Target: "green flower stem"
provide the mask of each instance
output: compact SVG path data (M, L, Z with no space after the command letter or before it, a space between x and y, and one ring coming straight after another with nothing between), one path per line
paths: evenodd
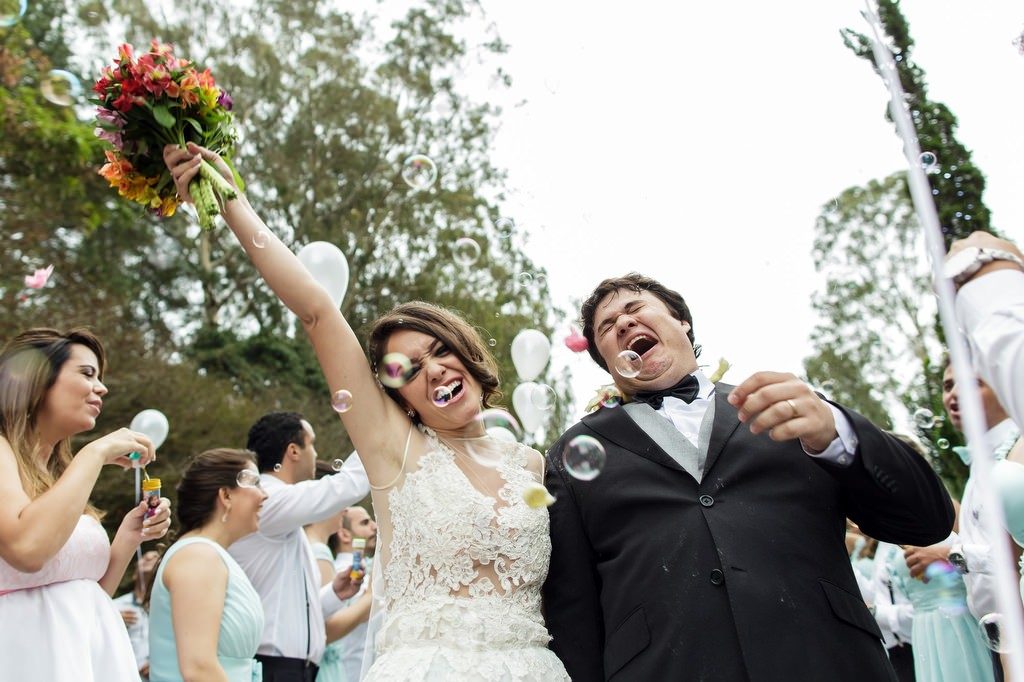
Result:
M204 159L202 159L200 165L200 175L211 183L213 189L223 202L234 200L237 196L235 188L228 183L218 170Z

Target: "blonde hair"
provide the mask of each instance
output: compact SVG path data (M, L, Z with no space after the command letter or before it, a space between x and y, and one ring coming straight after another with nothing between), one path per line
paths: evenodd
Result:
M106 362L105 352L99 339L87 329L77 328L64 333L48 328L33 328L20 333L0 351L0 434L8 441L15 457L23 489L31 500L49 490L64 472L72 458L70 436L57 443L47 457L45 467L40 466L35 456L40 443L37 420L39 411L49 391L55 383L62 367L68 359L73 345L81 345L94 352L98 361L98 375L102 378ZM90 504L85 510L99 519L101 513Z

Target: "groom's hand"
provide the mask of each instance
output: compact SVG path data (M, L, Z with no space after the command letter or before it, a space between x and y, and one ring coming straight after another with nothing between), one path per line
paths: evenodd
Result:
M733 390L728 397L729 403L738 409L740 422L749 423L751 433L757 434L766 431L773 440L780 441L799 439L808 452L817 453L824 451L838 435L832 411L826 403L818 397L808 385L792 374L772 372L759 372L754 374Z

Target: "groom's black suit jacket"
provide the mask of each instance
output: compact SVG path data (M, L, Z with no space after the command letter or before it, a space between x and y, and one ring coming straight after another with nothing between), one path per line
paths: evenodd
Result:
M702 483L698 484L621 409L605 407L571 427L548 452L547 486L557 500L550 509L552 548L550 571L544 587L544 610L554 649L574 680L753 682L810 680L864 682L895 679L880 641L880 633L859 592L845 545L845 520L848 516L869 536L889 542L926 546L946 539L953 525L953 508L944 487L922 457L857 414L842 408L860 439L855 462L846 468L807 456L797 441L776 443L765 434L754 436L725 399L732 386L717 384L715 416ZM596 437L608 452L603 473L591 482L569 477L561 460L564 446L577 434Z

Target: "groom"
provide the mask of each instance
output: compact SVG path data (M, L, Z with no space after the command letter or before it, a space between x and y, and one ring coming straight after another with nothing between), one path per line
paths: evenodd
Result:
M845 548L845 521L848 516L869 536L888 542L926 546L947 538L954 516L948 494L922 457L853 412L826 402L793 375L760 371L736 387L711 383L697 368L692 319L682 296L651 279L634 273L602 282L582 306L583 328L593 360L611 372L620 391L631 399L622 407L600 409L569 429L548 453L547 486L557 500L551 508L552 558L544 593L546 622L553 637L551 644L575 682L606 680L705 680L709 682L819 680L895 680L874 621L859 592ZM563 464L563 452L575 436L596 437L608 455L602 474L589 482L573 478ZM640 374L630 379L614 371L615 358L628 349L644 359Z

